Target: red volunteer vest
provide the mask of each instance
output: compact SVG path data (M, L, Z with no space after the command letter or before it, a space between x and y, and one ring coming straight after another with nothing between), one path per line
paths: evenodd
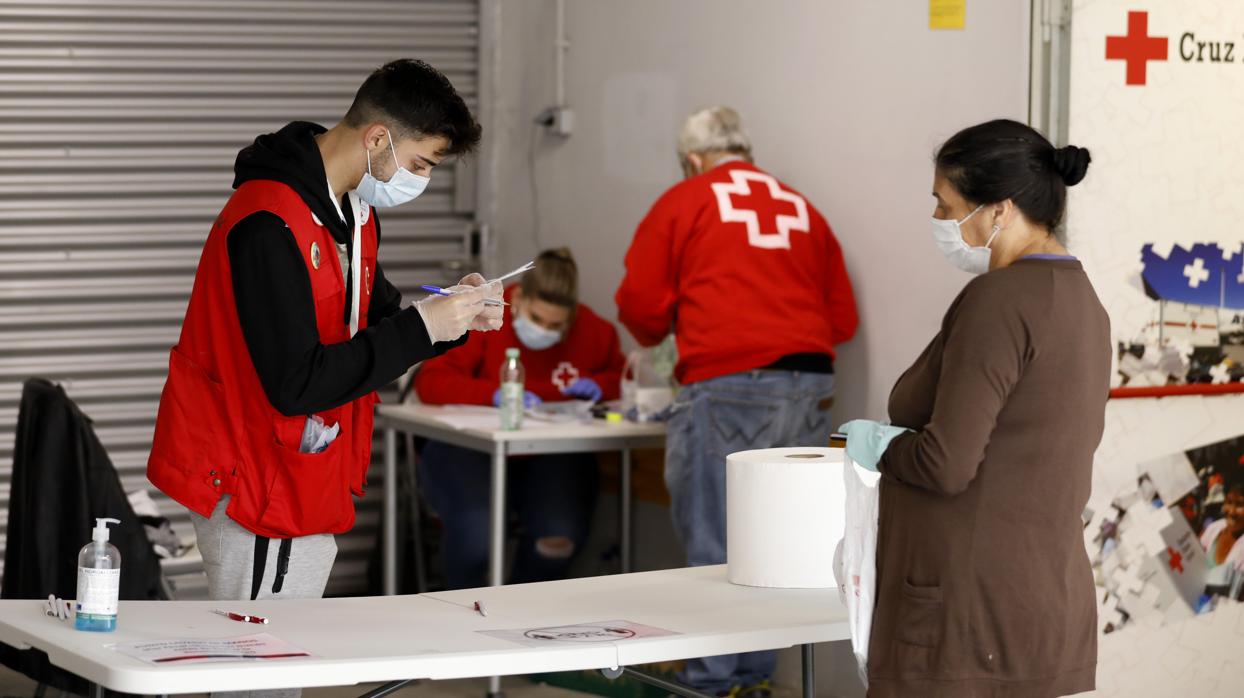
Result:
M329 230L318 222L296 192L278 181L252 180L237 188L217 218L205 244L178 344L170 351L169 376L163 389L148 467L148 480L174 500L208 518L223 495L232 495L227 511L230 518L253 533L275 539L348 531L356 521L352 495L362 496L372 448L374 393L318 414L328 426L340 423L339 435L321 454L298 452L307 415L285 417L269 403L241 332L233 291L227 237L235 224L254 212L267 211L281 218L295 237L310 279L321 343L340 343L350 339L345 317L346 290L337 249ZM359 330L366 326L377 252L375 220L366 204L361 202L362 228Z

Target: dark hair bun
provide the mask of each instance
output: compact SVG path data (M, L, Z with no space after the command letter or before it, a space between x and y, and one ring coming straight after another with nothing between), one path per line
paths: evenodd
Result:
M1090 152L1086 149L1071 145L1056 149L1053 153L1053 161L1055 169L1063 180L1066 186L1073 186L1084 180L1091 157Z

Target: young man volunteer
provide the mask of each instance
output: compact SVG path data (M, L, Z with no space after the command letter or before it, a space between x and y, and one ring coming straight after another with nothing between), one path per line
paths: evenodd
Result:
M398 60L381 67L365 80L343 120L330 130L308 122L292 122L277 132L261 136L237 155L233 193L214 223L204 247L180 338L170 355L169 376L162 395L148 471L152 484L191 510L213 600L321 597L337 552L333 535L350 530L355 520L353 496L362 496L371 454L375 392L417 363L463 344L467 330L486 331L501 327L501 311L484 300L501 297L501 287L473 274L462 280L452 296L433 296L403 308L401 293L387 281L377 258L380 228L375 210L411 202L427 187L432 170L446 158L470 151L479 141L481 129L454 88L440 72L418 60Z

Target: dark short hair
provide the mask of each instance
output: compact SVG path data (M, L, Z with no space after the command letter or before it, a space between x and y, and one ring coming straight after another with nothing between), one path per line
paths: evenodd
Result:
M936 155L936 168L966 200L975 204L991 204L1010 199L1031 220L1053 231L1063 220L1066 207L1066 188L1081 182L1091 160L1089 150L1073 146L1056 148L1041 134L1027 125L1011 120L1000 119L973 126L960 131L943 144Z
M344 119L346 125L356 128L373 121L382 121L398 131L394 138L442 136L449 141L446 155L459 155L471 152L477 145L481 136L481 129L463 100L445 75L422 60L400 59L386 64L372 73L360 87Z

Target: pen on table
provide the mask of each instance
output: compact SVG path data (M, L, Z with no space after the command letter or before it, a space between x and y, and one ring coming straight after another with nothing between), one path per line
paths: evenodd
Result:
M223 616L235 621L259 624L268 624L268 620L266 617L230 612L219 609L213 609L211 612Z
M472 608L482 616L487 618L487 612L483 602L481 601L475 601Z
M443 296L451 296L455 293L434 285L422 285L421 289L430 293ZM484 304L492 306L504 306L508 305L506 302L493 299L486 299Z

